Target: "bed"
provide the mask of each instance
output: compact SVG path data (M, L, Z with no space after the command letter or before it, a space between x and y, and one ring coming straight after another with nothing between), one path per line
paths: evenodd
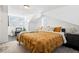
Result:
M27 49L28 49L33 53L47 53L50 52L48 53L52 52L59 47L64 43L66 43L65 37L61 34L60 33L52 32L48 32L41 31L37 32L21 32L17 37L17 42L18 40L19 44L21 44Z

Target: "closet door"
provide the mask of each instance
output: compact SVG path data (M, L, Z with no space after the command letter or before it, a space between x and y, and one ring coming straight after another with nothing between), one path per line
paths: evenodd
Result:
M4 5L0 5L0 43L7 42L8 40L8 6L4 6L6 5L2 6Z

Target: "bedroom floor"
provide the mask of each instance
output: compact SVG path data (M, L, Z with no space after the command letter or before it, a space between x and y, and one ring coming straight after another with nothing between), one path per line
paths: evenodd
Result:
M16 40L16 36L8 36L8 41L12 41Z
M20 47L17 41L13 41L0 45L0 52L3 53L29 53L29 50L24 49L20 44ZM79 53L79 51L75 50L74 49L63 46L61 46L61 47L57 49L54 53Z
M9 39L10 41L6 43L2 44L0 44L0 53L29 53L29 50L24 49L24 46L23 48L20 44L20 47L18 43L15 38L16 37L12 38L14 37L11 38L10 36ZM61 47L55 50L54 53L79 53L79 51L75 50L74 49L63 46L61 46Z

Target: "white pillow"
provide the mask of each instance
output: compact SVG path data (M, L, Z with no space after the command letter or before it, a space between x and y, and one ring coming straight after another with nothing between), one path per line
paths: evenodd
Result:
M56 33L61 34L63 38L64 42L65 45L67 43L67 41L65 37L64 32L53 32Z

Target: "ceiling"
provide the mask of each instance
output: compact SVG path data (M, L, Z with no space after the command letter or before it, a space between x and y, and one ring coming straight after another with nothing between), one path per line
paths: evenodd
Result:
M51 10L55 10L53 9L64 7L66 5L30 5L30 7L28 9L24 8L24 5L9 5L8 8L8 13L15 13L25 15L29 14L42 12L43 13L47 12Z

